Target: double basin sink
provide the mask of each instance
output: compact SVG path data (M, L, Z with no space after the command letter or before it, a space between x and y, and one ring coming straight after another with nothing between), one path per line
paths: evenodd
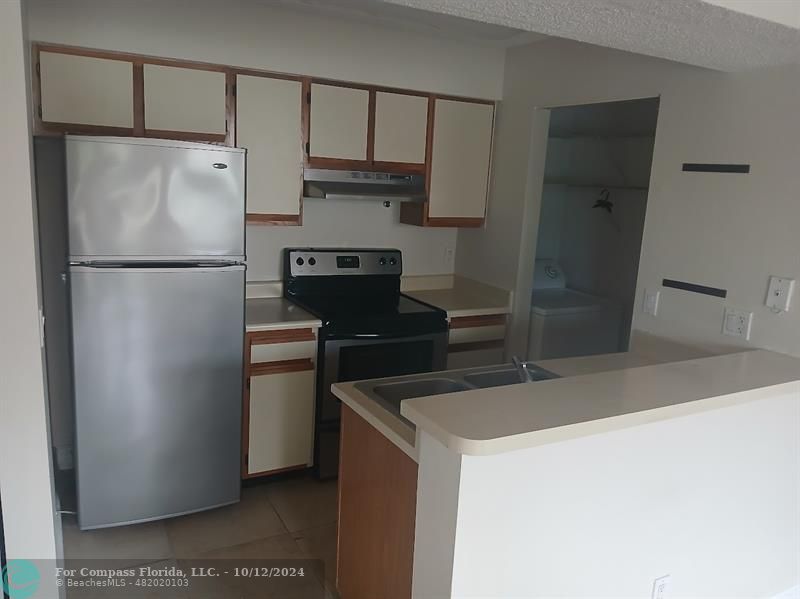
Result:
M426 373L402 377L359 382L354 387L409 424L413 425L400 415L400 403L407 399L481 389L553 379L559 376L529 362L523 364L524 371L508 364L432 373Z

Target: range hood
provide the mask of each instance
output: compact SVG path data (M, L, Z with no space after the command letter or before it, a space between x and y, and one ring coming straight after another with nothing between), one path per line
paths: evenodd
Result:
M425 187L425 177L421 175L397 174L380 172L319 169L304 169L304 198L332 199L348 199L414 201L422 201L426 200Z

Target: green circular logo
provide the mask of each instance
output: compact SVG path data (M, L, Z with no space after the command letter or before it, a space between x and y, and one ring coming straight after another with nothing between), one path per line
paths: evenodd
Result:
M4 592L12 599L26 599L33 596L39 586L40 576L38 569L33 562L26 560L10 560L2 570L2 584Z

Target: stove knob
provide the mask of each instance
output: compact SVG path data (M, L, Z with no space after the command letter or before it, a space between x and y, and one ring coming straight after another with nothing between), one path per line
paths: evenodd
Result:
M397 264L397 259L393 257L391 259L390 257L389 263L392 267L393 266Z
M387 261L385 257L381 257L379 260L379 264L382 266L385 266L387 262Z
M301 267L304 263L304 259L302 257L298 257L296 260L296 264Z
M316 260L314 257L310 257L308 260L308 264L312 266L313 266L316 264Z

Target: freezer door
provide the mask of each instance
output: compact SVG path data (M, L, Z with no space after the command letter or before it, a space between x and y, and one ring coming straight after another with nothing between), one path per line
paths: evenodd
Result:
M84 529L151 520L201 510L238 501L240 486L240 441L243 382L244 316L244 266L209 268L102 268L74 267L70 270L73 330L78 518L80 527Z
M72 262L102 259L151 259L155 256L176 259L219 257L241 259L244 255L245 183L245 150L194 143L116 138L68 137L66 143L69 236L69 249Z

